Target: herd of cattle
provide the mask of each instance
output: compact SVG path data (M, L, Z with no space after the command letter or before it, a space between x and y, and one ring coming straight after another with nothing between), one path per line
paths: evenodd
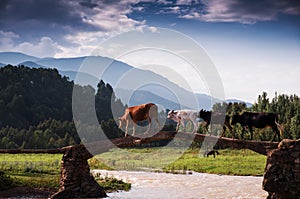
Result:
M226 115L223 113L209 111L203 110L198 111L194 110L172 110L168 112L167 118L177 122L176 133L178 131L181 124L183 128L183 132L185 132L185 126L188 121L192 122L193 126L193 132L196 133L198 126L198 120L201 119L206 123L205 127L208 132L208 127L212 122L216 124L223 124L223 134L227 128L232 132L232 126L238 123L243 127L242 135L242 139L243 137L244 131L248 128L250 132L250 139L253 140L253 127L260 128L271 127L274 133L273 142L277 136L279 142L280 140L280 133L279 129L282 130L278 122L278 115L274 113L264 113L244 112L241 114L236 114L231 117L231 123L230 120L230 116ZM126 123L125 132L125 138L128 134L128 128L131 123L133 126L133 131L132 135L135 136L135 130L137 122L147 120L149 124L146 133L150 132L152 121L155 120L158 126L158 129L160 129L160 124L158 118L158 107L153 103L148 103L144 104L127 108L123 116L119 118L119 128L122 128L122 124L125 122Z

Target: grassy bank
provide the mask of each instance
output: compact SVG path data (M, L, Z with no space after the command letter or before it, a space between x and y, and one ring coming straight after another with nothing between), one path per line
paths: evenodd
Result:
M129 149L114 149L109 152L99 155L89 160L91 169L109 169L132 170L146 170L162 172L183 173L190 170L199 172L220 174L237 175L246 175L259 176L263 175L265 165L266 161L266 157L253 152L249 150L219 150L220 155L215 158L211 157L203 157L202 153L199 149L187 150L176 148L165 148ZM11 180L14 182L8 186L21 186L37 188L45 188L53 190L57 190L59 186L61 155L43 154L0 154L0 170L10 177L9 179L3 177L3 181ZM117 180L113 178L100 178L96 177L96 181L108 191L121 190L126 190L130 189L130 185Z
M58 154L0 154L0 171L5 173L4 174L0 181L0 192L1 188L5 189L13 187L25 187L45 189L52 190L53 192L57 191L59 187L60 171L61 161L62 155ZM99 184L108 192L120 190L130 190L130 185L114 178L101 178L97 177L96 179ZM101 169L106 169L105 165L102 165Z
M16 186L23 186L37 188L48 188L54 190L58 189L59 187L60 167L60 163L62 155L56 154L0 154L0 171L3 171L13 179Z
M190 170L198 172L231 175L246 175L259 176L263 175L266 160L265 156L258 154L249 150L230 150L232 149L219 150L220 155L216 156L216 158L211 157L204 157L202 152L197 149L189 150L185 150L177 148L152 148L148 149L115 149L97 156L96 157L103 165L103 162L112 169L129 170L143 170L148 169L154 171L172 172L173 173ZM96 163L91 167L97 168L96 160L91 160Z

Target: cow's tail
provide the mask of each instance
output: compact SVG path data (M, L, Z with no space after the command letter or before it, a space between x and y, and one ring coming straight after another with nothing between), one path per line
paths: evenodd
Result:
M275 119L275 123L277 126L280 132L280 136L283 137L283 133L284 129L282 127L279 123L278 121L279 121L278 115L276 115Z

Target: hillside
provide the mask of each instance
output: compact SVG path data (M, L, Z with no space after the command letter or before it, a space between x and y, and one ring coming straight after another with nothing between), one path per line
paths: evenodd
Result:
M84 117L92 109L96 110L98 120L102 127L106 127L106 131L110 133L108 137L118 137L122 132L118 130L114 121L110 121L113 117L111 111L111 99L114 106L119 106L120 112L124 111L124 106L120 101L113 98L113 91L110 85L100 81L97 86L97 90L89 86L84 86L76 85L66 77L61 76L56 69L32 68L21 66L16 66L8 65L0 68L0 144L1 148L51 148L60 147L72 144L79 143L80 139L73 121L72 102L72 97L73 87L76 87L77 91L83 96L91 96L95 101L94 107L90 107L88 101L84 101L80 111L81 116L76 122L82 125L91 125L88 117ZM95 132L92 125L90 131L80 137L86 137L86 141L89 139L96 139L89 134ZM97 140L102 137L96 136Z
M221 101L219 99L215 99L208 95L197 93L192 93L165 78L160 75L147 70L142 70L131 66L125 63L104 57L97 56L93 56L69 58L38 58L25 55L25 54L9 52L1 53L0 51L0 63L9 64L7 63L22 64L32 67L55 68L59 71L60 74L67 76L70 80L74 80L76 84L87 85L92 85L95 89L100 79L102 79L111 85L116 90L129 90L129 92L134 92L137 99L132 99L132 102L141 103L152 101L160 101L162 106L169 109L177 107L188 107L192 109L211 109L214 103ZM118 95L123 103L128 103L127 96ZM196 97L195 102L191 102L191 98L193 98ZM137 85L141 85L143 88L137 88ZM100 78L98 74L103 73ZM175 94L179 99L177 99L174 95ZM148 95L144 95L146 91ZM144 86L146 82L148 85ZM235 101L242 101L232 99ZM132 105L137 105L133 103Z
M72 120L71 101L73 83L67 80L67 78L60 75L56 69L32 69L22 66L20 67L8 66L0 68L0 104L1 108L0 119L1 123L0 127L11 126L11 127L22 128L28 127L31 125L36 125L40 122L46 119L51 118L59 120Z

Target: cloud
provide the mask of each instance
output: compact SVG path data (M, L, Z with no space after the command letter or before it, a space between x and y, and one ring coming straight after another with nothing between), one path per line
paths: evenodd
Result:
M90 49L90 41L98 40L98 43L104 39L109 35L113 35L139 28L145 26L145 20L138 21L127 16L134 11L132 5L140 2L136 0L120 1L113 1L105 0L101 1L93 0L72 0L74 1L64 0L57 1L49 0L10 0L8 1L4 0L0 2L0 36L1 38L0 49L11 50L19 50L23 52L27 47L35 56L44 55L47 51L49 57L56 53L71 52L67 48L76 49ZM45 48L46 43L49 49ZM84 39L83 36L89 36Z
M198 6L202 9L192 8L187 12L179 16L181 18L190 19L194 19L209 22L237 22L245 24L251 24L255 23L259 21L271 21L276 20L278 16L282 13L290 15L300 15L300 5L299 1L294 1L290 0L286 1L282 0L277 1L267 0L239 1L241 0L202 0L202 6Z
M103 31L125 31L129 29L133 29L137 26L142 25L146 22L142 21L138 21L127 17L127 13L128 15L131 11L131 8L126 5L125 6L121 6L117 4L113 6L109 6L105 5L107 7L103 8L94 8L94 13L88 16L89 20L85 22L93 26L98 28Z
M89 1L82 1L78 0L74 1L62 0L58 1L48 0L39 1L39 0L12 0L8 1L1 1L1 7L2 9L0 13L0 24L12 24L12 22L17 23L18 26L22 23L26 23L27 25L36 26L37 29L43 22L50 28L58 27L81 28L87 29L90 26L82 20L84 16L80 14L87 12L91 12L96 4L93 4Z
M14 45L14 39L18 38L20 36L12 32L7 32L0 30L0 50L5 51L9 51Z
M48 0L0 0L0 49L10 50L17 49L23 50L29 46L33 49L42 49L41 53L33 50L34 54L46 54L44 52L48 52L50 57L56 52L55 56L72 55L72 52L77 55L81 53L87 54L94 47L106 38L125 32L132 30L141 30L145 27L149 27L145 18L148 16L170 14L168 15L190 20L194 19L207 22L235 22L247 24L251 24L260 21L267 21L276 20L279 14L300 15L300 7L298 1L286 0L287 1L280 0L276 1L268 0L238 1L240 0L161 0L157 1L151 0L128 0L124 1L110 0L62 0L58 1ZM49 50L43 47L46 43L50 45ZM171 23L176 24L176 20Z
M19 35L16 34L12 32L8 32L2 31L0 29L0 51L11 51L22 52L30 55L39 57L54 56L56 53L61 51L60 49L61 47L50 38L48 37L43 37L35 44L27 42L23 42L18 44L16 44L15 39L19 39Z
M199 0L177 0L176 3L176 5L187 5L198 4L199 2Z
M61 46L60 46L50 38L48 37L42 37L39 42L35 45L31 43L27 42L21 43L14 47L14 51L22 52L24 53L28 53L30 50L30 55L36 56L39 57L46 57L48 56L53 57L57 52L61 52Z
M0 51L11 51L22 52L30 55L39 57L54 56L56 53L61 52L62 46L59 45L50 38L48 37L42 37L39 41L39 42L35 44L27 42L23 42L18 44L15 43L14 39L20 38L18 37L20 36L12 32L5 32L0 30Z

